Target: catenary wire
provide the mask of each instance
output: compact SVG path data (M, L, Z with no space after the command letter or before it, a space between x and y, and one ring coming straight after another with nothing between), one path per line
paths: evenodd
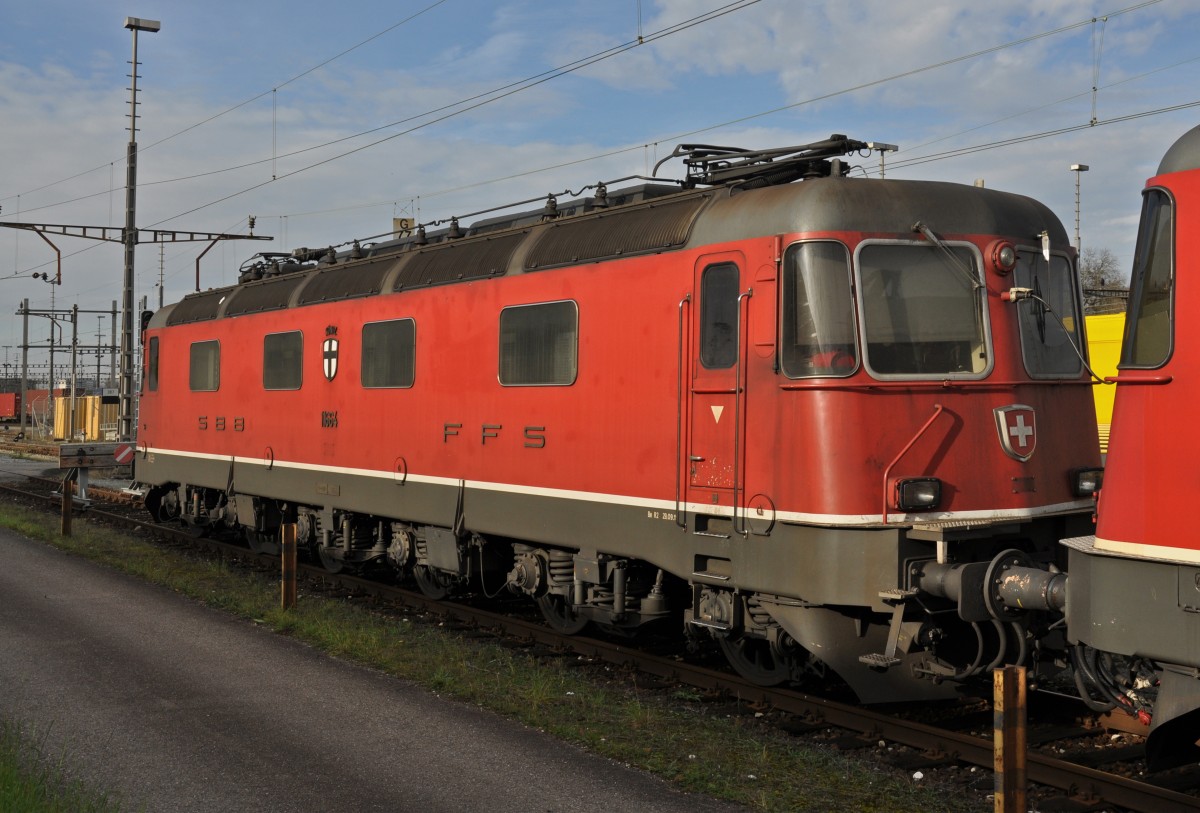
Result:
M378 140L260 183L189 210L139 228L151 228L241 195L272 183L328 163L485 105L632 49L642 44L664 38L761 2L761 0L736 0L733 2L666 27L656 32L605 50L555 69L544 72L526 80L505 86L499 95L479 94L471 99L480 100L469 106ZM65 255L64 259L92 250L98 246L92 245ZM25 213L60 205L56 203L25 210ZM105 190L76 200L107 194L112 190ZM355 136L349 136L320 146L339 143ZM437 110L445 110L457 105L449 105ZM366 132L375 132L393 124ZM270 159L264 159L255 163L263 163ZM44 267L45 263L33 267Z
M619 44L557 67L524 78L399 120L280 155L258 159L227 167L159 181L143 182L139 186L144 187L186 181L241 170L322 149L369 135L459 107L463 109L392 136L397 137L498 100L543 83L551 79L574 72L647 43L663 38L756 4L762 0L737 0L672 25L651 34ZM162 143L260 98L274 91L265 91L257 96L151 145ZM111 189L101 191L28 209L27 213L80 201L110 193ZM388 140L384 139L279 177L287 177ZM92 169L63 180L70 180L97 170ZM62 182L58 181L29 191L38 191ZM302 76L332 61L335 57L307 71ZM352 47L338 56L350 53ZM296 80L298 76L283 84ZM381 36L385 31L370 39Z
M320 149L396 126L497 94L492 98L387 137L257 184L198 207L159 221L158 225L259 188L410 133L520 91L610 57L640 45L738 10L760 0L740 0L638 39L596 53L567 64L444 106L364 131L282 155L172 179L142 183L143 187L189 180L242 169ZM1097 18L1092 17L1052 29L987 48L782 106L680 133L655 139L652 143L675 141L812 104L977 58L1094 24ZM638 144L575 160L436 193L421 195L424 200L451 192L614 156L640 149L645 145ZM1105 19L1127 14L1158 3L1163 0L1146 0L1103 15ZM28 209L26 213L75 202L111 192L105 191Z
M750 120L796 107L804 104L808 104L835 96L878 85L884 82L906 77L918 73L953 64L972 58L992 53L1005 48L1026 43L1062 32L1075 29L1085 25L1091 24L1093 17L1087 20L1060 27L1051 31L1044 32L1000 45L974 52L970 54L943 61L938 63L869 82L811 99L732 120L712 125L707 127L657 139L655 143L663 141L675 140ZM1007 139L1000 141L987 143L919 158L908 159L904 161L895 161L889 166L898 167L913 165L975 152L1007 146L1025 141L1039 139L1083 129L1092 126L1099 126L1105 124L1115 123L1145 116L1155 115L1194 106L1200 102L1194 102L1167 108L1162 108L1122 117L1098 122L1094 124L1082 125L1023 136L1012 139ZM483 185L525 176L553 169L584 163L602 158L642 149L643 145L627 147L588 157L560 163L520 173L511 174L503 177L424 195L420 196L425 199L448 193ZM307 169L332 161L382 142L406 133L397 133L385 139L357 148L351 151L325 160L288 174L296 174ZM212 202L164 220L159 223L199 210L268 184L268 181L225 197L217 201ZM1140 3L1108 14L1109 17L1128 13L1162 1L1160 0L1147 0L1147 2ZM723 7L717 10L723 14L736 9L743 4L735 3L730 5L735 8ZM646 38L665 36L667 31L673 33L673 29L666 29ZM698 20L694 19L678 25L695 25L708 19ZM67 255L67 257L74 256L95 247L95 245ZM362 204L352 208L362 208L373 205L384 205L380 204ZM41 268L49 263L44 263L33 268ZM273 217L277 215L264 215L264 217ZM434 122L428 122L422 126L426 126ZM1183 64L1195 60L1186 60ZM287 216L297 216L292 213ZM1132 81L1131 78L1123 81ZM107 191L100 194L109 194ZM21 276L21 273L12 276ZM680 28L676 30L684 30ZM442 119L450 117L446 116Z
M437 0L429 5L381 31L271 88L191 125L175 133L138 149L139 154L211 122L254 102L324 67L403 25L412 21L449 0ZM107 163L43 185L33 189L0 198L6 200L46 189L89 174L104 168L112 162ZM92 196L86 196L62 203L69 203Z

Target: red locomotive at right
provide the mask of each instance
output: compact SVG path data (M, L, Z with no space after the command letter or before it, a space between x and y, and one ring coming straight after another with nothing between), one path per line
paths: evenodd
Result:
M1182 136L1168 151L1145 188L1115 400L1111 438L1095 536L1068 540L1070 577L1067 611L1068 631L1076 647L1076 669L1101 689L1089 698L1098 708L1121 707L1148 714L1153 696L1153 726L1147 746L1151 763L1160 766L1200 761L1200 537L1186 509L1196 497L1200 447L1192 423L1200 392L1200 320L1187 315L1200 306L1200 135L1199 126ZM1109 652L1125 656L1118 671Z

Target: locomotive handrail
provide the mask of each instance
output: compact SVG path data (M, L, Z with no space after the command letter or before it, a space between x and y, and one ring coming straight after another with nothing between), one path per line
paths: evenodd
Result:
M888 485L891 471L895 466L907 453L917 441L929 428L944 410L944 406L940 404L935 404L934 414L926 421L899 453L888 465L885 469L883 477L882 520L883 524L887 524L888 508Z
M740 409L746 388L743 384L743 358L748 352L748 307L746 317L742 318L743 300L748 300L753 294L753 289L751 288L738 296L737 303L739 322L739 347L735 372L734 403L735 408L734 417L733 497L733 532L748 536L744 522L740 528L738 524L740 500L740 479L739 475L741 464L740 446L741 430ZM741 519L745 519L744 512Z
M1104 383L1121 384L1165 385L1172 382L1173 376L1168 375L1164 376L1144 376L1146 377L1132 376L1127 374L1104 378Z
M691 297L689 292L680 301L678 307L677 386L677 438L676 461L675 514L675 522L682 529L686 530L686 522L685 513L682 509L681 497L683 462L683 375L684 359L689 357L685 354L684 329L684 311L685 305L690 307Z
M1006 388L1029 385L1047 386L1095 386L1091 380L957 380L953 379L885 381L854 382L843 377L833 380L823 378L801 381L790 381L777 385L784 390L823 390L828 389L845 390L892 389L979 389ZM1140 380L1140 383L1167 383L1167 381L1155 382Z

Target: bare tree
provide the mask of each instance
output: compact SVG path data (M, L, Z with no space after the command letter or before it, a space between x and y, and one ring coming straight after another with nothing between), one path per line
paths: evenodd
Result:
M1108 248L1085 247L1082 252L1079 264L1080 281L1084 292L1085 314L1095 314L1120 312L1125 309L1128 293L1126 282L1126 272L1120 268L1115 254Z

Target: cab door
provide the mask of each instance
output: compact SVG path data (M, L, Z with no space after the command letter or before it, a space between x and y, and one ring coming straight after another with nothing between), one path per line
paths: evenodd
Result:
M749 295L743 280L744 261L740 254L727 253L703 258L696 265L692 317L690 364L691 370L687 411L689 426L685 448L685 498L698 511L698 505L734 506L740 481L739 460L741 426L745 419L741 408L739 378L742 373L744 299Z

